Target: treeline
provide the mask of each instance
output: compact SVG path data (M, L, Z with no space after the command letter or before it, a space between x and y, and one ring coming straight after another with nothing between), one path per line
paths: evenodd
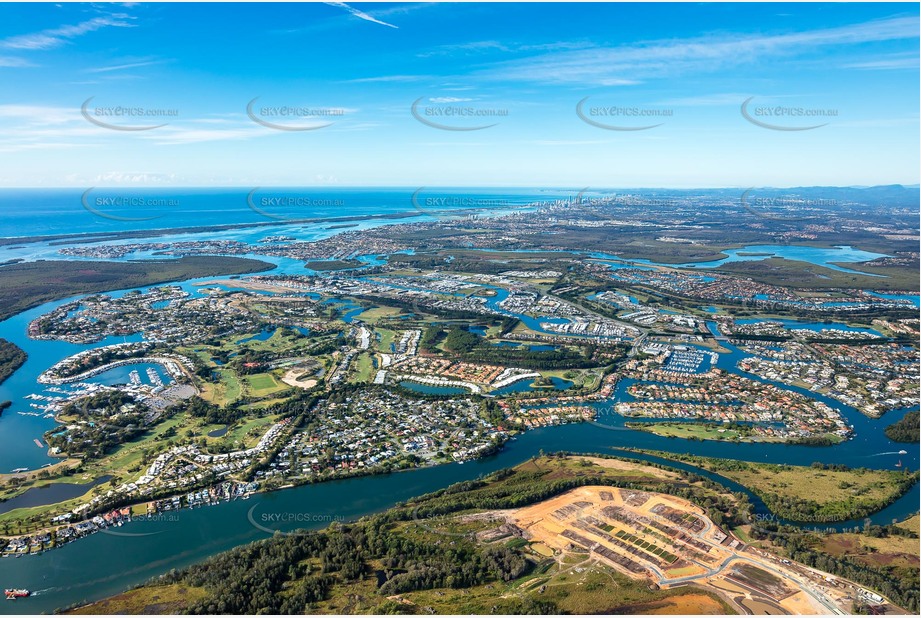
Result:
M380 526L373 519L347 525L334 525L322 531L282 535L235 549L181 572L172 572L160 578L161 583L174 583L205 588L209 596L186 610L192 614L309 614L318 602L328 598L334 586L356 582L371 575L371 562L381 565L377 573L382 606L388 603L384 597L407 592L437 588L466 588L494 581L509 581L523 575L533 564L516 550L505 547L480 548L470 541L458 541L447 546L442 539L428 540ZM385 606L374 613L387 613Z
M82 294L88 294L120 289L139 288L162 283L214 276L260 272L274 268L271 263L253 259L221 256L185 256L177 259L156 259L133 261L41 260L8 265L0 269L0 320L45 302Z
M27 359L27 353L10 341L0 338L0 385L15 372Z
M913 443L919 443L919 421L921 418L918 411L907 412L901 420L885 428L885 435L891 440L896 442Z
M491 345L480 336L459 327L453 327L445 334L439 326L427 328L419 344L426 350L431 351L443 336L445 350L455 355L460 360L468 362L516 366L529 369L568 369L596 367L598 363L593 358L598 346L591 344L582 345L582 353L564 347L554 350L534 351L527 347L506 347Z
M459 309L453 309L428 305L422 301L416 302L412 302L389 297L361 295L356 294L351 297L371 302L380 306L386 306L401 309L410 313L414 313L420 311L449 319L481 320L485 317L482 313Z
M193 397L175 404L169 408L170 415L180 412L186 412L196 418L202 418L206 424L219 424L230 425L238 421L253 415L252 410L243 409L244 402L238 401L231 405L222 408L198 397ZM271 413L285 417L292 417L310 410L317 400L317 396L311 392L299 391L296 395L271 407Z

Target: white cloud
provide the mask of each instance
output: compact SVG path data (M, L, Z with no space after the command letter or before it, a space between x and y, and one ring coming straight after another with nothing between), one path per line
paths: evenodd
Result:
M131 17L125 14L116 14L106 17L98 17L73 25L67 25L34 33L19 35L0 40L0 48L27 50L45 50L57 47L76 37L107 27L131 27L134 25L124 20Z
M505 43L493 40L487 40L455 44L441 45L431 50L419 53L418 57L426 57L450 55L469 55L492 52L513 53L545 52L582 49L594 47L592 43L585 41L561 41L546 43L525 44L521 43Z
M918 38L918 23L916 18L898 17L839 27L776 35L740 34L647 42L614 47L604 47L538 55L530 58L500 62L481 72L482 76L498 80L615 85L628 85L644 79L681 75L704 71L711 72L725 68L775 57L794 55L804 50L822 47Z
M0 56L0 67L6 67L15 68L35 66L33 64L21 58L10 56Z
M347 80L343 83L386 83L390 82L397 83L419 81L431 78L431 76L425 75L390 75L388 76L380 76Z
M385 26L396 29L398 29L398 26L388 23L373 17L370 15L343 2L324 2L328 5L345 9L347 11L354 16L360 19Z
M851 68L869 70L887 70L910 69L917 70L919 66L918 54L897 54L889 55L869 60L845 64L843 68Z
M40 125L59 124L80 120L79 110L75 108L59 107L38 105L4 104L0 106L0 122L4 119L15 119L30 126Z
M96 175L91 182L98 183L129 184L148 183L160 184L163 183L172 183L175 179L175 174L169 174L145 172L136 172L114 171Z
M104 73L148 66L165 63L165 60L145 60L143 61L131 62L115 65L87 69L86 72L91 73Z

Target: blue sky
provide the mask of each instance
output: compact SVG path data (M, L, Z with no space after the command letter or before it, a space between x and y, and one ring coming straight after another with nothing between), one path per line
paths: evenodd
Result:
M912 184L919 182L919 4L435 4L347 3L228 5L225 4L0 4L0 186L254 186L258 185L423 186L681 187ZM171 110L171 116L111 115L119 108Z

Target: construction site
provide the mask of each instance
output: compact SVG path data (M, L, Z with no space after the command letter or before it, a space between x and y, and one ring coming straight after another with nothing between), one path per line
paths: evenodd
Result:
M601 486L574 489L552 499L507 513L507 522L520 529L522 536L535 544L545 545L561 563L569 556L581 554L635 579L648 579L650 587L666 589L688 586L701 588L716 593L741 614L849 614L854 600L862 594L861 589L852 583L783 559L746 544L711 521L702 508L682 499L669 495Z

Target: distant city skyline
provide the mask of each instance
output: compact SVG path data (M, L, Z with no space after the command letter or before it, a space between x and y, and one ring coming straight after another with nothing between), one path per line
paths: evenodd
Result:
M777 4L329 3L303 4L3 4L0 13L0 187L80 187L99 186L204 187L294 186L303 187L531 187L678 188L918 185L919 181L919 5L897 3Z

